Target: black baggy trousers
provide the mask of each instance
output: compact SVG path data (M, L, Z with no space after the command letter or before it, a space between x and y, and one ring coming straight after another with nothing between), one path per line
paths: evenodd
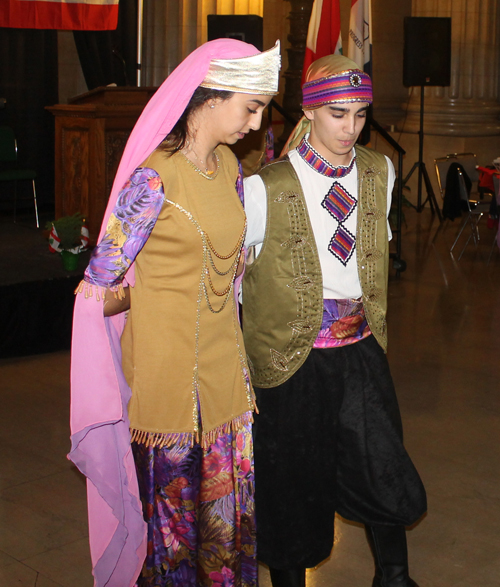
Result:
M346 519L369 525L411 525L426 512L426 494L421 480L403 445L401 417L386 356L372 335L352 345L327 349L313 349L300 369L285 384L269 389L255 388L259 413L255 418L254 433L258 559L273 568L282 569L315 566L328 557L333 546L335 511Z

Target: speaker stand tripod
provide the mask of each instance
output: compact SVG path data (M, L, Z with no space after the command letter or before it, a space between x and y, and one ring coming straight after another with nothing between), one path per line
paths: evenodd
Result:
M436 212L441 223L442 217L426 167L423 157L424 122L424 86L421 86L420 115L419 144L419 159L413 166L403 181L403 186L405 186L415 170L418 169L418 181L417 204L416 208L417 212L421 212L427 202L429 202L432 213ZM422 180L424 180L427 194L426 198L422 203Z

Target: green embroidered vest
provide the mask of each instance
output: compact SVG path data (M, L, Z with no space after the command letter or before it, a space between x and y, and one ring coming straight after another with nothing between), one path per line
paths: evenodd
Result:
M300 368L310 352L321 326L323 311L323 283L319 258L303 192L297 174L286 156L270 164L259 172L267 191L267 226L262 248L255 262L247 266L243 284L243 332L252 382L256 387L271 388L284 382ZM361 285L363 306L370 329L385 351L387 344L386 321L388 265L389 258L387 226L387 164L384 156L367 148L356 146L358 177L358 201L356 241L358 273Z

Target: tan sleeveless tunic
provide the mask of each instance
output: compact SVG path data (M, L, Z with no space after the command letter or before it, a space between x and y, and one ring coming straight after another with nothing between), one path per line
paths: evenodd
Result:
M133 440L165 447L173 442L210 444L222 432L239 426L250 419L249 410L253 410L253 401L246 375L247 369L233 289L233 279L244 236L246 222L244 212L235 188L238 169L235 157L227 147L218 147L217 152L220 161L218 175L211 181L202 176L182 154L154 153L145 164L158 172L163 182L165 201L153 231L135 262L136 284L131 290L131 308L122 339L122 360L125 376L132 390L129 411Z

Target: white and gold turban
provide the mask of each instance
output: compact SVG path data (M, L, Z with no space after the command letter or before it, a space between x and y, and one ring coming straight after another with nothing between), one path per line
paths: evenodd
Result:
M279 39L272 49L252 56L232 59L214 59L210 61L209 70L200 86L206 88L251 94L274 95L278 93L279 74L281 63Z

